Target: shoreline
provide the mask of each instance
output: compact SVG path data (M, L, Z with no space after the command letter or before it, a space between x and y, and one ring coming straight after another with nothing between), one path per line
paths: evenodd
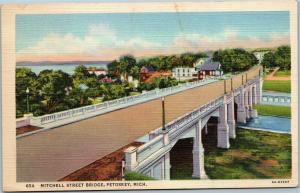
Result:
M287 132L283 131L278 131L270 130L262 128L258 128L243 126L237 126L237 127L242 129L253 130L262 131L274 133L285 134L291 134L291 131Z

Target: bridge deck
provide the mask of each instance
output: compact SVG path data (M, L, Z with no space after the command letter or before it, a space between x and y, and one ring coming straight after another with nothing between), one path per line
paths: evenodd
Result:
M96 160L118 149L151 131L161 126L161 102L159 98L145 103L143 103L102 115L41 132L32 135L17 139L17 181L21 182L38 181L55 181ZM169 96L165 98L166 116L166 122L171 121L216 98L224 95L224 84L222 80L211 84L191 89Z

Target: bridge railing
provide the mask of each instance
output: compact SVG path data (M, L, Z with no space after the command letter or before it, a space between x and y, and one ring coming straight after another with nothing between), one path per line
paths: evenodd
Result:
M95 114L95 115L100 114L106 112L110 109L117 109L118 107L122 108L128 106L141 102L152 100L160 97L169 95L205 84L217 81L220 77L214 77L203 80L200 80L192 82L189 82L175 86L161 89L157 89L142 93L138 95L125 97L109 101L99 104L91 105L83 107L73 109L46 115L36 117L32 117L30 123L37 126L40 126L58 121L66 119L73 119L77 117L81 117L82 115Z
M170 122L166 125L166 129L168 132L170 142L174 140L177 136L181 134L188 125L199 119L206 114L209 113L214 110L218 107L223 103L223 97L220 97L204 105L199 108L196 109L191 112L184 115L171 122ZM164 133L161 128L160 128L156 130L156 134L157 136L145 144L141 146L137 149L136 154L137 162L139 163L143 161L151 155L161 149L165 146L163 137Z
M158 136L147 143L141 146L137 149L137 162L141 162L151 155L156 152L160 149L164 147L163 135L160 135Z
M141 102L145 102L151 100L156 99L160 97L165 96L189 89L194 88L206 84L214 82L220 79L227 80L231 78L236 75L225 75L221 76L215 77L210 77L206 79L192 82L189 82L175 86L161 89L157 89L146 92L138 95L125 97L109 101L99 104L91 105L55 113L36 117L30 117L30 124L35 126L44 127L48 124L54 123L58 121L64 121L65 124L88 117L97 115L121 108L127 107ZM249 70L249 73L255 72L258 69L254 68L254 69Z
M285 106L290 106L291 104L291 98L290 94L273 93L262 92L262 104L276 105Z
M187 126L192 123L196 120L201 119L199 118L213 111L221 105L223 104L223 97L220 97L213 101L208 103L193 111L178 119L173 122L172 122L166 127L169 132L169 137L170 141L172 141L179 135L183 132L186 127Z

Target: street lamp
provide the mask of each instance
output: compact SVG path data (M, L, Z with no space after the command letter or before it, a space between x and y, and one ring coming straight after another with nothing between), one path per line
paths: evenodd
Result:
M27 86L26 90L27 100L27 113L29 113L29 88Z
M165 98L163 97L161 98L162 104L162 130L165 131L166 130L165 125Z

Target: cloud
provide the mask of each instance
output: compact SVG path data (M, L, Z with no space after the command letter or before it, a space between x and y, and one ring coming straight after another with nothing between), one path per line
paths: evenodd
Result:
M264 38L245 36L238 30L225 29L221 32L214 34L206 35L195 33L190 33L178 34L173 40L168 43L155 42L138 37L132 37L127 39L123 39L119 37L115 30L106 24L99 24L90 26L87 33L84 37L79 37L69 33L63 35L55 33L49 33L35 45L19 51L17 54L17 60L60 60L64 61L69 60L112 60L117 58L122 55L131 54L137 57L158 55L167 54L176 54L189 51L200 51L221 49L228 48L248 48L271 47L275 47L284 44L289 44L290 39L288 33L270 33L269 38Z
M286 44L290 44L290 38L288 33L272 33L266 38L261 38L254 36L246 36L242 35L239 31L224 30L222 33L216 34L210 36L198 34L188 34L179 37L175 39L174 44L172 49L180 48L184 48L185 50L190 49L193 51L200 51L221 49L232 48L258 48L275 47Z

